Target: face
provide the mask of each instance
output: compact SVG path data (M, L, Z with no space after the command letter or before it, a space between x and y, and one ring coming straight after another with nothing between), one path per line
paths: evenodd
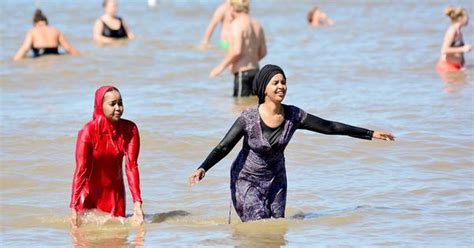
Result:
M112 15L116 15L117 11L117 2L114 0L109 0L104 7L105 12L108 14Z
M461 24L464 26L468 25L469 19L469 17L467 13L465 12L464 11L463 17L461 19Z
M115 90L107 92L104 96L103 102L102 106L104 114L107 119L112 122L116 122L119 121L124 111L124 109L121 96L119 92Z
M270 81L267 85L265 91L265 99L274 102L282 102L286 94L287 88L286 81L283 75L281 74L276 74L276 75L272 77Z

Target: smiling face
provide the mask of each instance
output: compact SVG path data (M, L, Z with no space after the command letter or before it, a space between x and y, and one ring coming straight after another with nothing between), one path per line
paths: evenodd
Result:
M286 94L287 89L286 80L282 73L281 75L280 73L275 75L270 79L270 81L267 85L265 91L265 101L269 101L281 103L283 101Z
M104 115L109 121L114 122L118 122L120 119L124 111L124 109L121 96L119 92L115 90L113 90L105 93L102 106Z

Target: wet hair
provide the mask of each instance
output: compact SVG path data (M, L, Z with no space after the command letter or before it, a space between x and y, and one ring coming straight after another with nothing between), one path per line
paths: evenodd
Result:
M450 6L445 9L445 15L449 17L452 21L457 21L466 14L466 10L464 8L460 7L452 7Z
M316 5L315 7L311 8L307 15L307 19L308 23L310 23L311 24L313 20L313 16L315 12L319 9Z
M235 11L239 13L242 12L248 13L249 11L249 0L231 0L230 3L232 7L233 7Z
M48 23L47 17L43 14L44 13L40 10L42 9L36 9L33 16L33 24L35 24L41 21L45 21L46 23L47 25Z

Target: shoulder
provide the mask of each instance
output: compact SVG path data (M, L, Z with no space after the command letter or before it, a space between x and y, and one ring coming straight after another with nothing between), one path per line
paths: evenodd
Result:
M78 140L80 140L86 142L90 142L92 139L92 135L95 131L96 127L93 120L91 120L83 125L83 127L79 130L78 135Z
M219 15L223 15L227 10L228 8L226 4L224 3L225 4L221 4L215 11L215 13Z
M256 105L251 107L250 107L244 110L241 114L238 119L241 124L245 124L247 122L257 118L258 116L258 106Z
M51 29L54 33L58 34L62 34L61 30L55 27L50 27L50 31Z
M285 115L286 115L288 119L293 120L299 122L305 119L307 114L305 111L298 107L293 105L284 105L285 109Z
M137 125L132 121L127 119L121 119L120 121L122 126L123 126L128 129L138 129Z
M258 105L254 105L254 106L249 107L244 110L241 115L241 116L244 115L254 114L258 112Z
M95 24L96 25L102 25L104 23L103 18L101 15L100 17L96 19Z
M252 24L259 28L261 28L261 25L257 18L250 16L249 17Z

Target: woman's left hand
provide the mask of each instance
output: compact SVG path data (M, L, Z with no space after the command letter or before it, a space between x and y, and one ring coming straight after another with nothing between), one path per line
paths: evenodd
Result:
M144 221L144 215L142 207L142 203L138 201L134 203L133 214L132 219L133 219L135 223L140 224Z
M388 141L394 141L395 139L394 135L390 133L386 132L378 131L374 131L373 134L372 138L376 139L380 139Z

